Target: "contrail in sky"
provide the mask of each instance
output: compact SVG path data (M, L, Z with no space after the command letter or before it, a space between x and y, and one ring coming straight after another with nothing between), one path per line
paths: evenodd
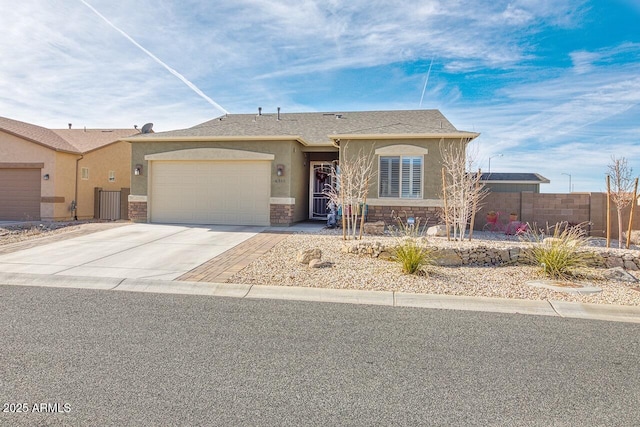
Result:
M434 59L433 56L428 70L428 71L422 93L419 105L420 109L422 106L423 100L428 82L430 74L431 69L433 64Z
M79 0L110 26L121 34L133 44L166 69L172 74L178 78L196 93L217 109L225 114L229 114L229 112L203 92L196 86L177 71L169 66L138 43L126 33L111 22L93 7L84 0Z

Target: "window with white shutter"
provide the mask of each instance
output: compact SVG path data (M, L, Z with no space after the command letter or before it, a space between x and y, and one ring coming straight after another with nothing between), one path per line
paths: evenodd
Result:
M380 156L379 171L379 197L406 198L420 198L422 185L422 156Z
M421 193L421 157L402 157L402 164L401 183L402 181L401 194L401 198L419 198Z
M400 157L394 156L386 156L384 157L380 156L380 166L379 170L380 174L380 187L379 191L380 197L399 197L399 185Z

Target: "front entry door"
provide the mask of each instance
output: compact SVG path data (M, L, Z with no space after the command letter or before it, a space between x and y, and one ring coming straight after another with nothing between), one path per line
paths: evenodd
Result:
M329 210L327 206L329 199L325 193L334 186L334 178L332 172L332 163L328 162L310 162L310 196L309 219L327 219L327 215Z

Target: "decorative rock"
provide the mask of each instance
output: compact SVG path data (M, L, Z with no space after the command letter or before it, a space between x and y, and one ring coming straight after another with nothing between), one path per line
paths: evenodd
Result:
M438 250L435 255L435 264L442 266L456 266L462 264L462 260L459 254L453 249L445 249L441 250Z
M302 264L309 264L311 260L315 259L320 260L322 256L322 252L318 247L313 249L304 250L298 252L296 260Z
M320 259L312 259L309 263L309 267L312 268L322 268L331 267L333 263L325 261L321 261Z
M628 273L621 267L610 268L604 272L604 276L609 279L614 280L625 282L636 283L637 279L632 275Z
M379 221L375 222L365 222L364 227L364 233L370 235L384 235L385 224L384 221Z
M386 247L382 243L378 242L358 241L350 244L346 244L342 246L341 251L343 253L349 253L365 255L369 255L372 257L378 257L382 252L386 251Z
M427 229L427 236L432 237L446 237L447 235L447 230L446 225L434 225L436 226L432 226Z
M624 261L619 257L609 257L606 259L606 263L607 267L611 268L615 268L620 267L621 269L624 265Z
M624 263L624 267L626 270L637 271L639 270L638 266L631 260L625 260Z
M640 230L631 230L631 236L630 241L632 244L636 244L640 243ZM623 232L623 237L626 241L627 236L627 232Z

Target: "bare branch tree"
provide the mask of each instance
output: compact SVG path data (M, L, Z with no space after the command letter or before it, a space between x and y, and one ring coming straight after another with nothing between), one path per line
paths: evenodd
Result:
M627 164L627 159L623 157L619 158L612 156L611 159L612 163L608 164L608 168L611 186L611 199L616 206L618 222L618 229L619 233L618 244L619 248L622 248L623 234L622 212L626 207L630 205L634 197L632 173L632 168Z
M349 236L353 239L357 239L358 216L364 215L365 203L370 181L372 183L374 158L373 151L367 153L361 148L356 156L351 156L348 151L348 141L341 149L339 166L332 168L332 176L336 186L328 186L323 193L328 196L329 200L336 208L342 208L343 238Z
M453 240L463 240L471 219L480 208L482 199L488 194L488 190L480 184L481 174L473 172L475 160L473 155L467 156L466 141L461 139L458 143L446 144L443 138L440 142L440 149L445 177L441 196L447 200L446 212L442 212L453 226Z

